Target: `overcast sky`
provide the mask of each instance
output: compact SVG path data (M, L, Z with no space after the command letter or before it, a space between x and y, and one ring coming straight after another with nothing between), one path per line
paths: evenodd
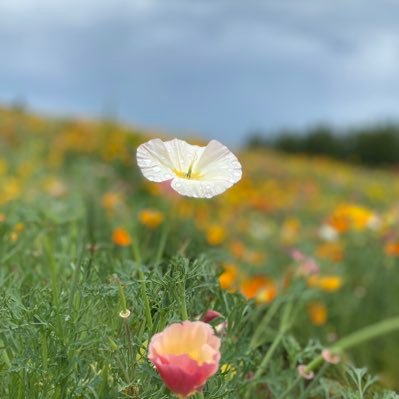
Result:
M104 0L0 0L0 101L23 99L34 109L61 114L100 115L106 110L123 120L172 132L195 132L233 144L238 144L249 130L258 128L270 131L284 127L302 127L324 121L342 126L399 118L399 0Z

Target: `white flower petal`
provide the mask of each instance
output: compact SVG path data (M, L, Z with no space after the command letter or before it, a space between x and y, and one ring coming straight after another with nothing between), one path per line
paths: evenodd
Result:
M242 174L241 165L237 158L222 144L214 140L210 141L206 147L191 145L182 140L176 139L164 142L159 139L154 139L139 146L137 150L137 160L144 176L151 181L160 182L172 179L171 185L173 189L182 195L199 198L210 198L222 193L241 179Z
M199 159L205 148L199 146L188 144L187 142L175 138L175 139L168 141L164 143L166 147L173 164L175 170L186 173L194 160Z
M182 195L190 197L199 198L211 198L222 193L228 189L232 185L224 180L215 180L211 181L203 180L197 180L181 178L178 177L173 179L171 183L171 187L177 192Z
M225 146L216 140L211 140L204 150L201 157L195 166L195 170L200 172L204 179L202 180L223 182L226 190L241 179L242 175L242 171L241 164L233 153Z
M163 182L172 179L174 176L173 172L174 164L171 160L169 153L165 144L161 139L153 139L139 146L137 150L137 162L143 174L148 180L156 182Z

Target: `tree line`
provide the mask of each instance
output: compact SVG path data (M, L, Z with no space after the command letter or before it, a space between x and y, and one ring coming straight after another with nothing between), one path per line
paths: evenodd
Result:
M260 131L250 134L246 144L249 149L271 148L288 153L300 153L312 155L322 155L353 162L360 163L371 166L386 166L399 165L399 124L381 124L378 125L340 130L327 126L317 126L306 131L284 130L270 135L266 135Z

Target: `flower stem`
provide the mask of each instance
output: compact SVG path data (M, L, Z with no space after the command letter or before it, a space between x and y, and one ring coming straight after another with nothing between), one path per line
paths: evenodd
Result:
M399 317L393 317L359 330L336 342L330 349L331 353L337 354L356 345L377 337L399 329ZM309 372L314 370L324 362L323 356L319 355L308 364L305 371ZM295 387L303 378L298 377L290 387L281 395L279 399L284 399Z
M259 340L263 333L264 333L265 329L269 324L271 320L277 311L281 303L277 300L275 300L268 309L255 331L250 342L247 353L248 354L253 350L259 345Z
M399 317L394 317L380 322L364 328L357 331L343 338L335 343L330 349L331 352L336 354L341 352L352 347L361 343L377 337L391 332L399 329ZM323 357L319 355L306 367L306 371L311 371L317 368L324 361Z
M284 309L280 325L279 330L274 339L271 345L265 354L265 355L254 376L254 380L256 385L256 380L265 372L274 353L284 336L290 327L292 323L292 314L293 302L291 301L287 303ZM252 389L249 389L245 398L249 399Z
M126 312L127 308L126 298L125 295L123 287L121 282L118 277L117 282L120 302L122 309L123 312Z
M327 363L325 363L320 369L314 379L313 379L302 393L300 399L306 399L306 396L315 385L317 381L324 373L328 367L330 365Z
M7 369L11 367L11 363L6 350L6 346L5 346L3 341L0 337L0 351L3 362L5 365Z
M268 350L265 355L262 361L255 374L254 379L255 379L259 378L266 369L272 356L280 343L284 335L284 331L280 331L276 336Z
M180 308L181 316L182 320L188 320L188 316L186 303L185 296L185 281L183 280L180 285L181 285L180 302Z
M58 268L54 258L53 250L50 239L46 239L45 244L47 255L48 263L50 274L51 288L53 304L55 306L56 314L56 328L57 334L61 341L64 342L64 334L62 322L61 317L61 310L59 297L58 276Z
M302 379L301 377L297 377L293 384L290 384L292 385L288 387L278 399L285 399L288 394L302 381Z
M141 292L145 310L146 322L149 329L152 330L153 324L150 305L147 293L146 280L145 275L143 270L143 266L140 251L136 241L134 239L132 244L133 250L133 255L139 267L138 271L139 277L141 281Z
M279 331L269 349L266 353L264 358L255 374L254 379L259 378L266 369L273 354L276 349L280 343L286 332L289 329L290 323L289 321L293 304L290 301L285 307L280 326Z
M132 343L130 329L128 319L130 312L127 307L126 297L125 294L123 286L118 277L117 280L119 294L120 304L122 308L122 312L118 315L123 318L123 321L125 325L127 341L128 349L128 354L129 364L133 364L133 356Z
M124 319L124 320L126 331L128 347L128 352L129 364L132 365L134 360L132 348L132 343L130 330L129 323L127 318Z
M156 254L155 260L154 263L154 267L157 267L158 265L161 261L165 247L168 235L169 229L169 221L167 221L163 227L162 230L160 240Z

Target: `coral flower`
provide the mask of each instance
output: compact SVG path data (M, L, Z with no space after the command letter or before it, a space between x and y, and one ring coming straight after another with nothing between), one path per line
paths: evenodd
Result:
M125 229L121 228L116 228L113 232L112 237L113 243L119 246L129 246L131 243L131 238L129 234Z
M151 340L149 347L149 353L148 358L153 363L165 384L171 391L180 397L186 398L201 390L207 380L217 372L219 366L220 356L220 339L214 333L212 327L208 324L201 321L185 321L182 323L176 323L169 326L162 332L154 335Z
M232 152L226 147L217 141L213 140L205 147L189 144L183 140L175 139L163 142L159 139L153 139L137 147L137 162L144 176L149 180L155 182L161 182L170 181L172 188L181 195L199 198L210 198L222 193L239 181L242 175L241 164Z

